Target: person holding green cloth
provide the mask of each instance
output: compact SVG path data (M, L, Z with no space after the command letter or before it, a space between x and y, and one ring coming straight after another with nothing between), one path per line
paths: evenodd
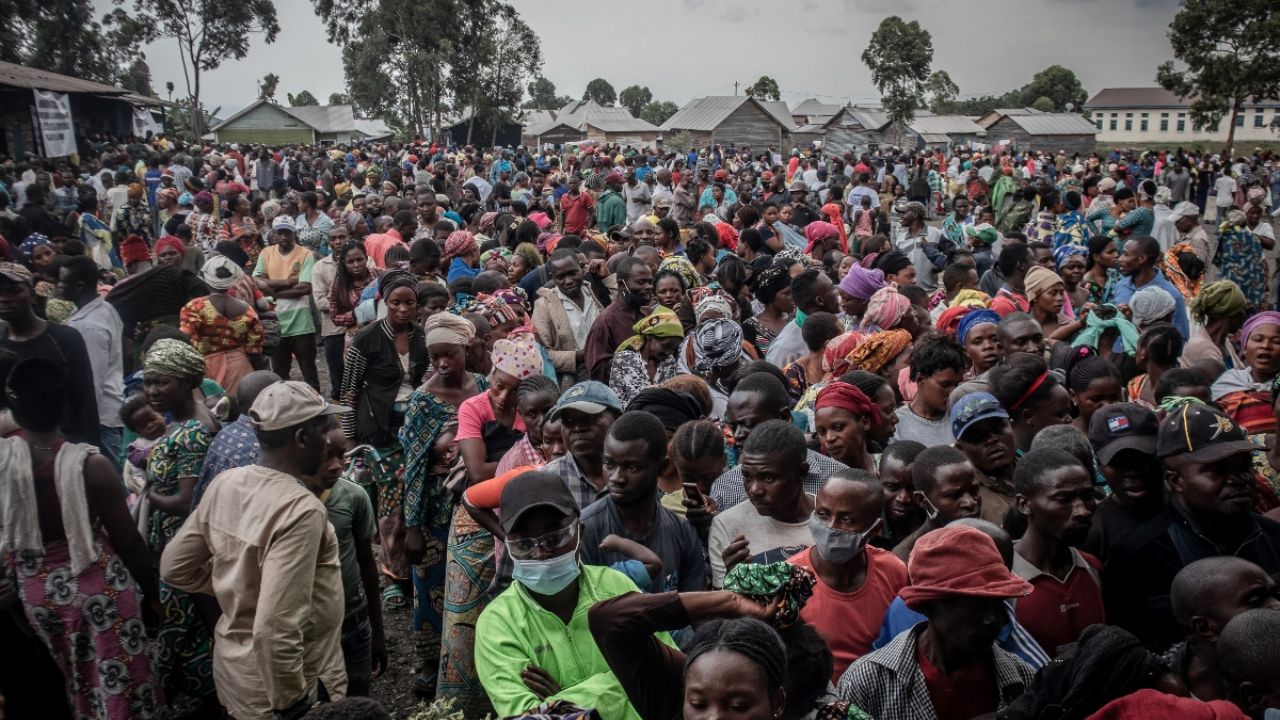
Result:
M652 312L633 325L634 334L619 345L612 362L609 385L616 391L624 407L644 389L664 382L678 374L677 352L684 337L683 327L676 313L665 306L657 305Z

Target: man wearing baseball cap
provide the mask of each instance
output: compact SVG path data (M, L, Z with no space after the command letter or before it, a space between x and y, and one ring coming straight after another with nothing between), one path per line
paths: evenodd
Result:
M1015 494L1013 480L1017 457L1013 432L1008 413L994 396L987 392L975 392L963 397L953 405L950 412L951 424L956 448L963 452L977 472L982 519L1003 527L1005 515L1013 506Z
M1136 403L1111 403L1096 411L1090 421L1088 437L1100 470L1111 493L1097 505L1090 533L1082 548L1104 562L1109 558L1112 546L1125 536L1162 511L1164 507L1163 469L1155 456L1158 421L1153 411Z
M281 338L277 346L270 354L271 370L283 378L289 378L295 356L304 380L315 389L319 390L314 322L310 307L311 281L316 258L310 250L298 244L294 219L285 213L274 218L272 226L275 243L263 249L259 255L253 274L261 291L274 297Z
M1035 675L1031 667L996 643L1009 619L1004 600L1026 596L1033 587L1009 571L993 539L983 531L969 525L951 525L924 535L916 544L907 567L911 583L898 594L910 609L925 615L928 621L903 632L883 647L857 660L840 680L836 693L879 720L912 720L939 716L934 702L946 701L947 717L975 717L994 713L1022 694Z
M579 502L556 474L542 470L523 473L510 480L501 492L500 513L507 551L513 562L513 584L490 603L480 616L475 628L475 656L477 673L499 716L522 715L544 702L564 700L597 709L601 717L634 720L639 718L588 629L588 610L598 602L639 590L631 580L613 568L582 564L578 557L580 537ZM671 645L665 632L658 638ZM595 402L579 398L575 404Z
M305 383L290 381L271 385L260 393L248 412L261 449L257 464L231 469L219 476L166 548L161 560L161 578L176 589L214 594L225 616L215 629L214 676L220 700L233 717L301 717L317 700L319 682L332 699L346 695L347 679L340 642L344 603L337 540L323 503L300 479L317 473L328 452L328 433L337 420L332 416L352 411L344 406L331 404Z
M1116 543L1102 577L1108 622L1126 628L1151 646L1165 646L1182 639L1183 633L1172 614L1169 592L1177 572L1193 561L1213 556L1230 555L1254 562L1270 574L1280 573L1280 524L1254 512L1258 480L1252 463L1253 453L1261 449L1247 438L1243 429L1217 408L1189 399L1169 412L1160 424L1156 440L1156 454L1164 467L1164 480L1171 494L1166 509Z
M610 428L624 410L617 394L605 384L595 381L584 381L569 388L548 412L547 421L560 421L568 453L543 467L543 471L558 476L575 501L581 510L606 495L606 477L603 467L603 445Z

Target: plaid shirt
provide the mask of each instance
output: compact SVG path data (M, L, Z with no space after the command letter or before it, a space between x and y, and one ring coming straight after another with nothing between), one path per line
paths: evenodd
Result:
M918 636L928 626L923 623L901 634L886 646L862 657L849 667L838 683L837 693L840 698L851 702L878 720L936 720L937 716L916 653ZM993 644L994 673L998 692L998 709L1002 709L1023 693L1035 676L1035 671L1020 659Z
M553 473L560 477L574 497L581 510L607 494L606 490L598 489L579 468L571 452L545 465L541 470L547 472Z
M714 483L711 490L711 496L717 507L718 512L722 512L748 499L744 484L741 465L724 472ZM807 450L808 473L804 481L804 491L815 496L825 480L838 471L848 469L844 464L811 450Z
M213 439L204 458L198 480L193 492L192 511L197 507L213 479L226 470L252 465L258 462L260 451L259 443L247 413L241 415L233 422L223 427Z

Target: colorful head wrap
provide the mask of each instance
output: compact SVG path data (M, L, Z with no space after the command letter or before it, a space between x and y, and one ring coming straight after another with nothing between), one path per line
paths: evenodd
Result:
M852 297L864 300L868 300L879 290L885 286L884 272L878 269L869 269L858 263L854 263L839 284L839 289Z
M771 262L768 266L752 277L749 283L757 300L764 304L772 302L779 292L789 287L791 278L786 266Z
M739 232L728 223L720 222L715 225L721 247L730 251L736 251L739 239Z
M969 332L976 327L985 324L998 325L1001 319L999 315L994 311L987 309L976 309L964 315L959 321L957 325L957 341L963 345Z
M209 213L213 211L214 205L214 198L212 194L207 191L199 191L194 198L194 204L201 212Z
M813 220L804 227L804 234L808 242L805 251L809 252L820 243L830 238L838 237L839 233L834 225L828 222L820 220Z
M848 331L828 341L823 350L822 365L824 371L834 377L838 377L850 371L853 367L848 357L853 351L866 337L862 332Z
M495 290L494 297L500 300L519 315L526 316L529 312L529 302L527 294L523 288L517 287L509 287Z
M40 233L32 233L19 245L18 250L27 261L30 261L33 253L36 248L49 245L51 240L45 235Z
M481 254L480 259L480 267L485 269L490 261L495 261L498 266L496 269L504 274L508 272L513 254L510 249L503 247L488 250Z
M1236 283L1230 280L1221 280L1203 285L1199 294L1190 303L1191 316L1199 323L1206 324L1214 319L1233 316L1245 312L1247 305L1247 301L1242 291Z
M701 276L686 257L679 255L672 255L663 259L659 267L659 271L666 270L671 270L679 274L684 281L686 288L695 288L703 285L703 281Z
M635 334L623 341L617 348L617 352L628 350L639 351L646 338L652 337L661 338L684 338L683 327L675 312L659 304L650 314L636 322L632 329Z
M234 285L244 273L242 268L227 257L219 255L209 258L201 268L200 277L211 289L218 291L225 291Z
M736 321L738 314L738 309L736 304L721 292L702 293L695 302L694 311L696 322L700 322L707 314L714 312L719 313L721 317Z
M871 297L862 318L864 326L873 325L883 330L895 328L910 308L911 302L906 296L899 293L895 285L887 285L874 293Z
M808 266L808 259L802 250L793 246L788 246L775 255L775 263L781 263L788 267L797 263Z
M862 390L851 384L837 380L833 380L825 385L818 393L815 399L813 408L815 412L825 407L836 407L844 409L855 415L869 417L873 425L879 426L883 421L879 408Z
M695 357L694 371L706 376L714 369L729 366L737 362L741 355L743 335L741 327L731 319L718 318L709 320L695 328L693 336L693 345Z
M144 361L144 373L157 373L188 380L195 384L204 379L206 370L204 358L193 346L182 340L171 338L163 338L158 340L147 350Z
M966 315L973 312L973 308L961 305L955 305L948 308L940 315L936 322L936 328L948 337L956 337L959 324Z
M1135 354L1140 333L1136 326L1131 322L1113 305L1107 304L1102 307L1111 308L1114 312L1110 318L1103 318L1104 313L1090 312L1086 317L1086 327L1080 331L1072 342L1073 347L1087 346L1096 350L1101 336L1105 331L1113 328L1119 330L1125 352L1130 355Z
M1024 283L1026 297L1032 303L1041 295L1056 285L1064 285L1062 278L1055 273L1041 266L1036 265L1026 272Z
M493 368L520 380L543 372L542 356L537 343L531 335L522 333L494 341L492 352Z
M1272 311L1263 311L1250 316L1243 324L1239 335L1241 348L1243 349L1253 331L1260 327L1268 325L1280 325L1280 312Z
M186 248L180 239L175 236L171 235L158 239L154 246L154 250L157 256L165 249L174 249L178 253L180 257L185 257Z
M474 325L466 319L453 313L444 312L434 314L425 321L424 328L424 344L428 346L436 344L449 344L465 346L469 344L475 336L476 331Z
M848 253L848 243L847 232L842 217L842 207L837 203L833 202L825 204L821 207L821 212L833 226L837 229L840 239L840 251Z
M950 303L950 307L957 307L962 306L976 309L989 307L991 302L990 296L980 290L968 289L964 289L959 291Z
M385 301L394 290L405 287L416 291L417 277L407 270L399 269L385 271L378 279L378 298Z
M474 237L469 231L459 230L450 234L446 240L443 251L444 261L449 261L456 257L460 257L468 254L476 250L478 246Z
M1089 251L1087 246L1068 243L1060 246L1054 250L1055 267L1059 273L1066 262L1074 258L1079 259L1082 264L1087 264L1087 260L1089 255Z
M879 373L895 358L910 347L912 339L907 330L893 329L869 335L854 350L849 357L850 363L854 368L873 373Z
M119 247L119 254L122 262L126 267L136 262L149 261L151 258L151 251L146 242L142 237L135 234L131 234L122 241Z

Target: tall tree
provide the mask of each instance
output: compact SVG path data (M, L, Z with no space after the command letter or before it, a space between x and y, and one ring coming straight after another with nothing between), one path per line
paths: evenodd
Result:
M313 94L305 89L296 95L292 93L287 93L287 100L290 107L320 106L319 100Z
M497 130L502 123L514 119L518 113L527 80L537 75L542 63L542 58L538 37L522 19L514 7L506 3L498 3L490 19L491 25L490 31L485 33L486 43L485 62L478 77L480 89L472 118L484 120L490 130L489 145L496 144Z
M925 82L925 91L928 96L929 109L935 113L943 113L948 105L953 102L960 90L944 69L933 72Z
M276 73L269 73L262 78L258 85L259 91L259 99L274 100L278 87L281 78Z
M634 116L638 117L640 113L644 108L653 98L652 94L649 88L636 85L632 85L622 90L618 97L618 104L625 108Z
M1087 93L1073 71L1059 65L1053 65L1037 73L1028 84L1019 90L1016 105L1034 106L1040 98L1048 98L1051 104L1051 111L1064 112L1070 104L1072 110L1080 111L1087 100Z
M1280 53L1274 40L1280 33L1280 16L1274 0L1183 0L1183 6L1170 25L1169 36L1175 57L1185 68L1179 71L1172 61L1159 65L1156 78L1162 87L1183 97L1194 98L1189 110L1193 124L1202 127L1215 127L1225 115L1229 118L1227 143L1228 151L1233 150L1236 121L1245 100L1251 97L1260 100L1280 98Z
M639 118L654 125L660 125L677 112L679 108L675 103L668 101L661 102L657 101L653 101L646 104L638 115Z
M590 81L587 85L582 100L590 99L604 106L612 106L617 100L617 95L612 85L602 78L597 78Z
M760 100L776 101L780 100L780 89L776 81L770 77L766 76L762 76L753 83L747 86L744 91L747 96Z
M573 101L571 97L557 95L555 83L544 77L538 76L528 84L527 89L530 99L526 106L531 109L558 110Z
M895 15L884 19L873 34L869 45L860 57L871 71L873 83L881 93L884 110L895 125L895 143L902 126L914 119L916 111L922 107L925 84L928 77L933 56L931 35L915 21L908 23Z
M348 95L341 93L331 93L328 99L328 105L352 105L351 100Z
M144 59L138 58L126 69L120 78L120 86L140 95L151 96L155 94L151 84L151 72L147 63Z
M133 0L132 12L117 7L110 15L113 22L135 28L140 40L150 43L161 38L177 41L188 96L197 112L191 113L193 133L197 139L204 131L205 116L200 102L202 74L215 69L228 59L241 60L248 54L252 36L261 34L269 44L275 41L280 29L273 0ZM112 0L118 7L126 0Z

